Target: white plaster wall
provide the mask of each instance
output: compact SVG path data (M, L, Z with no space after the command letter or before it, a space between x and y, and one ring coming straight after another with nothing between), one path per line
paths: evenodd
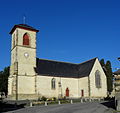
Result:
M29 77L31 76L18 76L18 94L35 94L35 76Z
M18 74L23 75L27 74L28 75L35 75L35 73L34 69L36 66L36 49L32 49L20 47L18 49ZM23 55L27 52L29 55L27 58Z
M12 52L11 50L11 60L10 77L12 77L15 73L15 62L18 61L18 91L19 94L35 94L35 79L34 75L35 75L34 67L36 67L36 32L23 29L19 28L16 28L12 35L11 48ZM28 33L30 38L30 46L24 46L23 43L23 35L26 33ZM14 86L12 86L13 84L12 85L13 79L11 78L9 78L8 91L10 92L8 92L10 95ZM29 55L29 57L27 58L23 55L26 53L30 54ZM13 48L13 36L15 39L15 45ZM17 42L18 39L18 44ZM17 43L17 47L16 45Z
M88 97L89 96L88 85L88 77L82 77L84 78L80 78L79 81L79 89L78 87L79 97L83 96L81 94L81 90L84 90L84 97Z
M15 33L15 40L17 36L16 35L16 31L18 31L18 45L23 45L23 37L25 33L28 33L30 38L30 47L35 48L36 48L36 32L34 31L27 30L19 28L15 28L17 29L13 32L12 36L12 40ZM13 40L12 43L13 45ZM16 40L15 41L16 43ZM13 46L12 45L12 47L13 47Z
M56 84L56 89L54 90L51 89L51 79L54 77L41 76L37 76L37 94L39 94L46 97L58 97L58 87ZM57 80L56 78L56 82L57 84Z
M78 97L78 79L74 78L61 78L62 88L63 96L67 95L66 94L66 88L69 88L69 93L70 97Z
M15 65L11 64L10 69L10 75L11 77L14 73L14 66Z
M56 80L56 88L55 90L51 89L51 81L53 77L46 76L42 76L38 75L37 78L37 94L39 94L43 96L50 97L56 97L58 98L59 93L63 93L62 94L63 97L66 96L66 88L69 88L69 97L78 97L78 79L70 78L54 77ZM60 90L58 84L61 80L61 88ZM60 91L61 89L61 92Z
M14 68L15 68L14 64L17 60L18 62L18 74L21 75L35 75L34 67L36 67L36 32L22 29L20 28L15 28L17 29L13 32L12 36L12 40L13 40L13 38L14 36L15 40L15 44L17 39L18 39L18 43L17 45L19 46L15 46L13 49L13 46L12 47L11 56L11 71L12 75L14 72ZM29 33L28 34L30 38L30 46L24 46L23 43L23 37L25 33ZM27 53L29 54L29 57L26 58L24 54ZM13 42L14 41L12 41L12 46L13 45ZM17 33L18 35L15 34Z
M117 91L120 91L120 86L115 84L120 84L120 75L114 75L114 79L115 79L113 87L117 93Z
M15 60L16 62L16 48L14 48L13 50L12 48L11 55L11 65L14 64Z
M100 64L98 59L96 59L95 63L92 70L90 74L90 93L91 97L106 97L107 95L107 87L106 76ZM99 70L101 74L101 88L96 88L95 81L95 74L96 70Z
M14 78L10 77L8 79L8 95L11 95L12 93L12 83L13 79Z

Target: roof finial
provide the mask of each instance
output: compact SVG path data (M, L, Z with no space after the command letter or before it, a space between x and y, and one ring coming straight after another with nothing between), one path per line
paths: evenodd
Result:
M26 22L26 16L24 14L23 19L23 24L27 23Z

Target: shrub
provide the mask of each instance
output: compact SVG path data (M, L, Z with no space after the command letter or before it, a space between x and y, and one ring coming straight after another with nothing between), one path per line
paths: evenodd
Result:
M42 98L38 97L38 101L41 101L41 99Z
M56 97L53 97L52 100L55 101L56 101Z
M41 100L46 101L47 99L47 98L43 96L42 95Z

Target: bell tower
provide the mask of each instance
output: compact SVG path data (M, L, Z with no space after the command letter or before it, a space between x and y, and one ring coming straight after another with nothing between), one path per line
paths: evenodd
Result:
M19 99L20 95L22 95L22 97L25 97L25 95L27 96L31 94L35 94L35 77L36 57L36 33L39 31L34 28L25 24L18 24L20 25L15 25L10 32L11 36L12 34L11 49L11 59L10 74L8 86L8 95L15 95L13 96L17 99L15 100Z

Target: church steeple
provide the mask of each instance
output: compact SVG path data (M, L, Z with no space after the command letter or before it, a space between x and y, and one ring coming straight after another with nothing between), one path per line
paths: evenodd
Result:
M10 84L8 89L9 89L8 93L11 95L12 94L20 94L24 93L24 90L27 94L32 93L30 94L35 94L35 88L33 85L31 92L29 89L29 81L33 83L31 84L35 84L35 82L33 78L36 74L35 70L36 64L36 34L39 30L36 29L28 25L24 24L19 24L17 25L16 25L11 29L10 34L12 35L11 52L11 59L10 74L11 80L12 80ZM26 82L27 80L27 84ZM18 85L15 85L16 84Z
M36 66L36 34L39 30L36 29L28 25L24 24L17 24L19 25L15 25L10 32L10 33L12 36L12 40L11 55L11 65L15 63L17 60L18 64L19 64L23 65L20 67L22 70L23 71L19 73L21 73L24 75L26 72L29 75L31 75L33 74L33 72L30 74L30 71L27 71L27 68L24 68L24 66L28 67L27 65L32 68ZM28 55L26 55L27 53ZM17 71L19 72L19 70ZM29 59L28 57L29 56Z

